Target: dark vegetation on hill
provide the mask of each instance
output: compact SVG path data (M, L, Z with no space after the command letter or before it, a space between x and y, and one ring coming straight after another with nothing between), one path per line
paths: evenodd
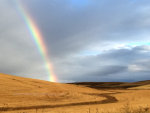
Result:
M131 82L80 82L72 83L70 84L80 85L92 88L99 89L125 89L135 87L146 85L150 84L150 80L146 80L146 81Z

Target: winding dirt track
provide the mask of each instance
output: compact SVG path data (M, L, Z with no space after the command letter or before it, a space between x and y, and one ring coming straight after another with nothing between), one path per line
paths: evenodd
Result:
M90 95L95 95L103 97L107 98L106 99L99 101L91 101L87 102L73 103L66 104L54 105L46 105L32 106L17 107L0 107L0 111L7 111L22 110L37 109L51 108L64 107L74 106L89 105L103 104L112 103L116 103L118 100L114 97L110 95L115 94L117 93L103 93L101 94L87 94Z

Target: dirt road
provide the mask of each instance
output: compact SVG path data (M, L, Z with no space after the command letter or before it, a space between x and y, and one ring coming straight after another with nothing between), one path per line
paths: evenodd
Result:
M32 106L17 107L0 107L0 111L7 111L22 110L37 109L52 108L65 107L74 106L89 105L104 104L110 103L114 103L118 101L114 96L111 95L115 94L117 93L103 93L101 94L86 94L89 95L96 95L101 97L105 97L106 99L99 101L89 101L85 102L73 103L66 104L52 105L46 105Z

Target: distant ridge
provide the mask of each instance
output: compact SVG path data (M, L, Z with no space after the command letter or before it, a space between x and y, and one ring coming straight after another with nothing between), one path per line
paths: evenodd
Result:
M80 85L92 88L99 89L126 89L136 87L147 85L150 85L150 80L146 80L144 81L130 82L82 82L70 83L73 84Z

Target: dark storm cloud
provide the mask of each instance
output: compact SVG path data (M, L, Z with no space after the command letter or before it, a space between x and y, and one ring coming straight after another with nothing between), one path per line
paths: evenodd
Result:
M83 0L82 2L78 0L21 0L20 1L39 28L48 49L49 55L53 65L56 74L60 81L113 81L117 80L126 81L132 81L135 79L144 79L148 78L149 70L148 72L149 64L149 46L139 46L143 44L133 46L129 43L139 42L148 42L150 34L150 0L112 0ZM16 2L8 0L1 0L0 3L0 45L1 43L0 49L1 53L0 60L1 64L0 68L0 72L25 76L26 75L32 75L26 77L38 78L47 80L45 66L32 38L23 19L19 13ZM96 54L85 55L94 52ZM124 44L124 46L120 45Z
M141 36L146 35L150 35L149 31L150 29L150 23L149 19L150 17L149 13L150 9L148 4L150 3L148 0L140 1L136 1L124 0L122 1L118 0L112 1L108 0L102 1L96 0L94 1L90 0L86 0L91 3L83 7L78 7L77 2L74 6L69 2L73 0L62 0L64 1L56 0L51 1L31 0L33 1L27 0L29 1L25 1L26 6L29 10L40 27L47 43L47 44L51 50L51 56L57 57L67 55L73 54L96 44L103 44L103 43L116 41L117 42L131 42L137 40L141 40ZM143 37L143 40L147 40L147 37ZM78 4L80 5L80 1Z
M122 66L119 66L114 65L110 66L107 66L99 67L99 70L96 70L95 74L94 72L89 75L92 75L103 76L107 76L113 74L119 73L126 70L126 67Z
M150 71L149 72L150 64L150 46L139 46L128 49L116 49L105 51L101 54L94 56L93 55L89 56L75 57L74 60L72 59L56 64L57 68L61 73L58 74L62 75L62 79L66 77L67 80L67 78L71 80L71 78L76 81L122 81L134 81L139 80L150 79L149 75Z

